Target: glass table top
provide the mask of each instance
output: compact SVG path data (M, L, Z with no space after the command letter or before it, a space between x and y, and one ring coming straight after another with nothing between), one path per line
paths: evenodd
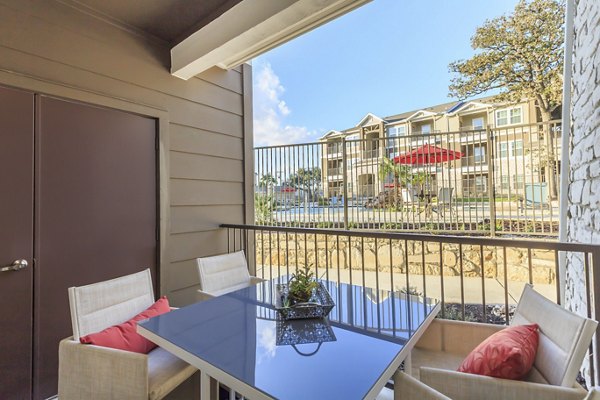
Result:
M276 282L269 281L206 301L193 304L151 319L139 325L184 350L272 397L282 399L362 399L369 391L416 331L435 308L437 303L431 300L398 292L380 291L341 283L322 281L336 304L327 319L282 321L274 307Z

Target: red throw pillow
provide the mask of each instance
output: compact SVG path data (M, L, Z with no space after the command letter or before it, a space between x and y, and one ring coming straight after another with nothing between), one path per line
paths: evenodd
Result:
M85 344L90 344L140 353L146 354L158 346L137 333L136 328L137 322L146 319L163 314L170 311L168 299L164 296L147 309L125 322L105 329L99 332L80 337L80 343Z
M523 379L530 370L535 360L539 339L538 324L527 325L512 326L493 334L476 347L464 360L458 370L460 372L482 375L506 379Z

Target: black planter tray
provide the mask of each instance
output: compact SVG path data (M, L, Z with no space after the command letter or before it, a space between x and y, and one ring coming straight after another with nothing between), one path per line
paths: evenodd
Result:
M276 302L275 307L283 320L299 319L318 318L326 317L335 305L329 293L320 281L309 302L296 303L291 305L286 305L286 300L288 296L288 284L278 284L277 289Z

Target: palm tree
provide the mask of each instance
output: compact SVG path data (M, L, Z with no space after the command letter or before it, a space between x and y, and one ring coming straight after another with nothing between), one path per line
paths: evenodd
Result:
M269 173L262 175L258 183L259 187L263 187L266 188L266 191L268 195L269 189L277 183L277 179L272 175Z
M411 178L410 168L404 165L398 164L393 161L393 159L387 158L383 158L379 167L379 177L382 182L387 176L392 175L394 182L394 201L396 209L398 209L402 202L402 198L400 195L401 186L405 185Z

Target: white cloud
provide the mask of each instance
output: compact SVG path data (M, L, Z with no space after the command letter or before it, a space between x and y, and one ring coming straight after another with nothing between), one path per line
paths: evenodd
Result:
M279 145L286 144L307 142L315 139L317 132L302 126L297 126L286 124L286 118L291 112L283 98L285 90L278 77L268 62L255 65L254 90L254 142L255 146Z
M264 359L270 359L275 357L277 348L275 330L273 325L276 325L273 323L269 323L264 326L258 329L258 343L259 347L264 351L258 354L258 358L257 363L261 364Z

